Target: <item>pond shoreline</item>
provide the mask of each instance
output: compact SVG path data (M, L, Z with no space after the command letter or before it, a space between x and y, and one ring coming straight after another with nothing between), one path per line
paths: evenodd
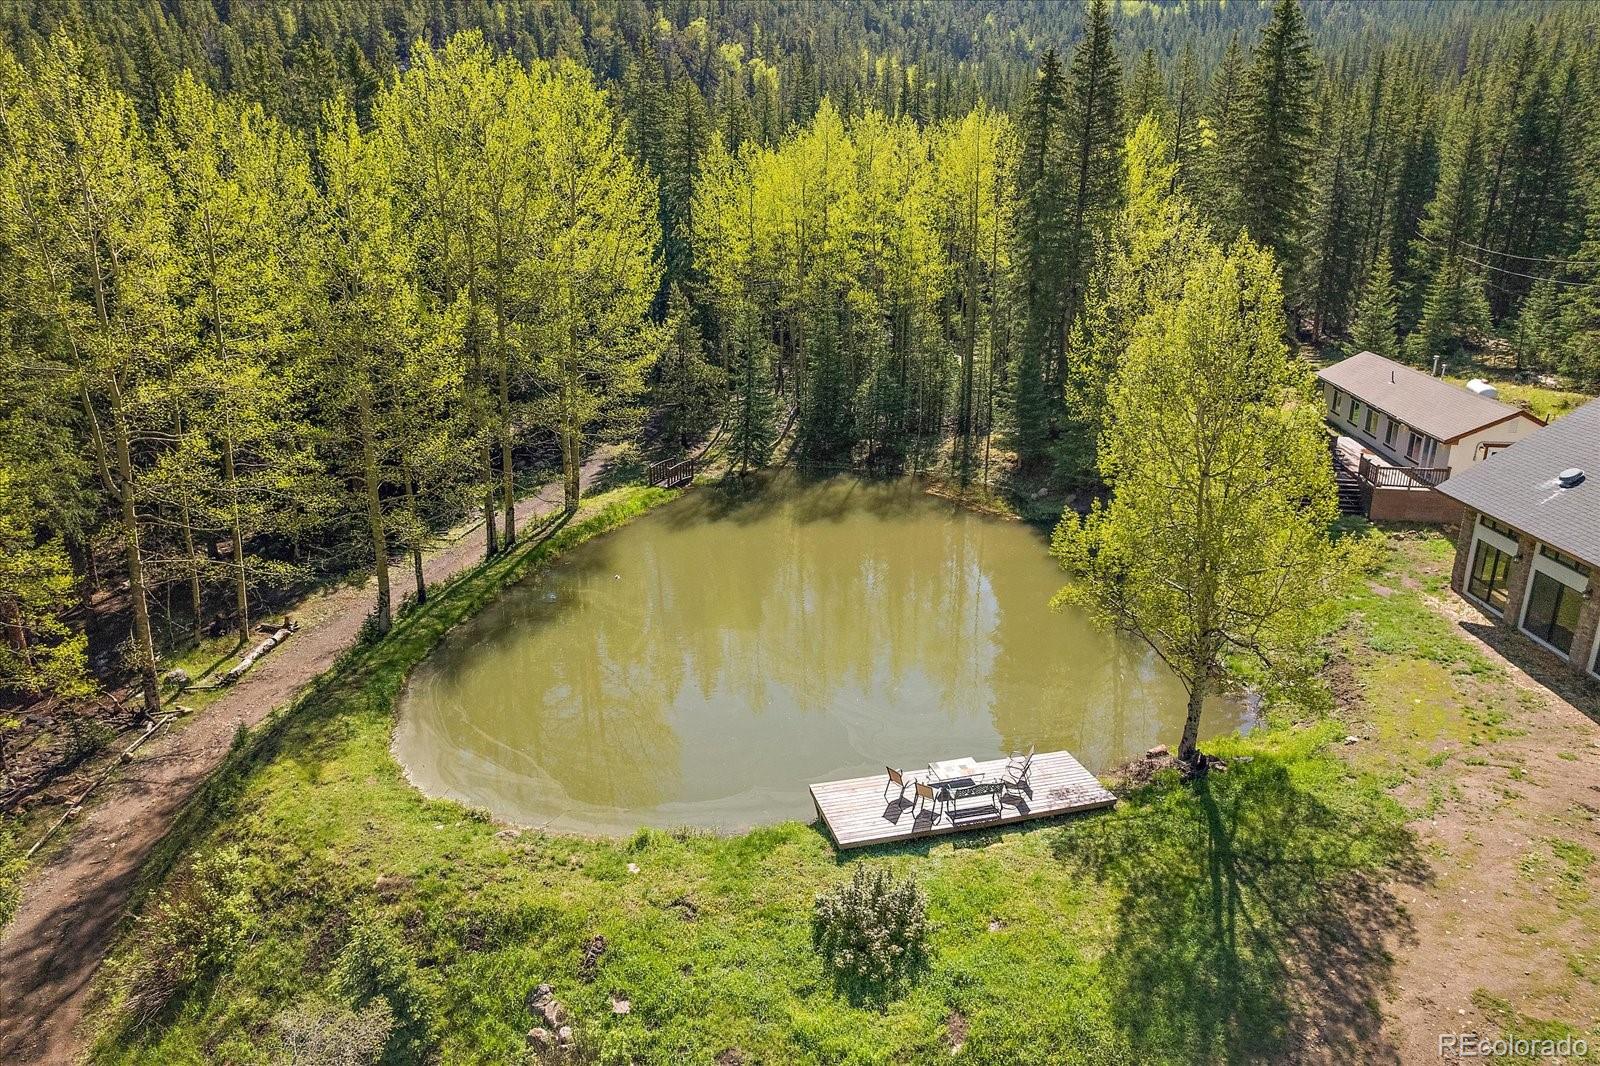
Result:
M789 820L809 821L808 785L963 755L987 758L1029 749L1070 751L1098 773L1175 737L1186 693L1148 647L1124 634L1102 632L1081 612L1050 608L1063 580L1037 529L960 505L918 479L780 472L727 487L704 486L639 525L631 522L516 588L509 585L411 672L396 708L390 752L410 784L427 796L453 800L513 826L616 839L642 828L689 828L730 835ZM1249 725L1237 701L1221 697L1207 734Z

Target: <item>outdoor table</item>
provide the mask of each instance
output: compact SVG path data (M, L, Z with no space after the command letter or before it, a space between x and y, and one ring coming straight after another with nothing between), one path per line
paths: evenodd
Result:
M941 784L965 780L975 780L979 770L977 762L969 755L942 761L932 762L928 765L933 784Z

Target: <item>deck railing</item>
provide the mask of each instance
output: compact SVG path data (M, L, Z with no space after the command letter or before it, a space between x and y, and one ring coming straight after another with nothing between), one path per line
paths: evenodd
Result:
M1362 456L1357 475L1364 481L1376 488L1403 488L1407 489L1434 488L1450 476L1450 468L1401 467L1381 465L1372 461L1369 457Z

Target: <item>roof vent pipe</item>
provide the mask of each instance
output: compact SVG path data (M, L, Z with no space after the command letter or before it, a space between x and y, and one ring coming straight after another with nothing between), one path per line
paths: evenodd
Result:
M1586 480L1585 472L1578 468L1569 468L1558 474L1558 483L1561 488L1566 489L1574 488Z

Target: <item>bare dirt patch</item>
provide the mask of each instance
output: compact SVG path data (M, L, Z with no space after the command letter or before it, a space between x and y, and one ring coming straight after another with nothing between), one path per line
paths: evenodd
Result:
M1364 697L1345 704L1346 713L1365 718L1363 731L1429 755L1405 757L1406 776L1394 793L1416 813L1410 823L1433 876L1394 888L1411 930L1406 942L1392 944L1397 963L1382 1006L1386 1039L1400 1062L1438 1061L1440 1034L1470 1031L1487 1036L1505 1033L1513 1016L1584 1034L1600 1033L1600 905L1600 822L1593 784L1600 776L1600 687L1577 679L1548 653L1494 628L1490 620L1452 594L1417 593L1422 602L1452 623L1457 634L1491 665L1491 669L1443 671L1431 663L1417 663L1418 677L1430 666L1445 679L1423 699L1395 699L1376 684L1408 669L1403 663L1357 665L1352 678ZM1435 586L1448 561L1433 560L1421 565ZM1360 764L1371 757L1361 744L1346 756ZM1405 588L1417 590L1428 584L1406 574Z

